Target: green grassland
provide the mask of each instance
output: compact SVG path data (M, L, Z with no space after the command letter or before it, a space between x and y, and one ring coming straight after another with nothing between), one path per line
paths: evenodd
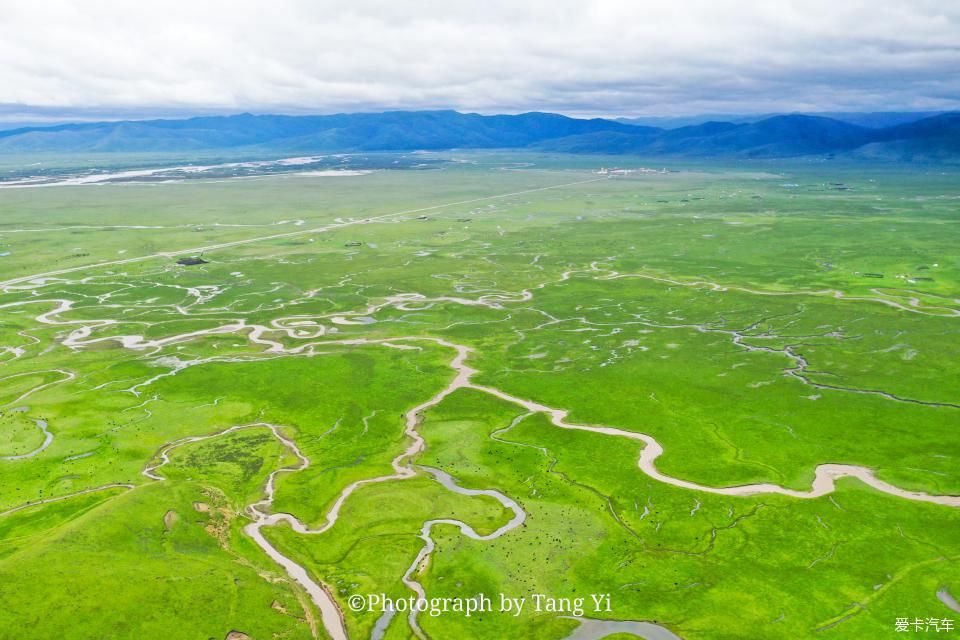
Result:
M350 638L417 638L405 612L389 617L348 606L354 594L410 598L407 573L432 597L610 594L611 611L584 613L587 618L651 622L686 640L793 638L851 639L896 637L896 618L960 618L936 594L943 589L960 598L960 508L886 494L854 478L842 478L828 496L800 498L774 493L720 495L658 481L637 466L644 444L625 435L646 433L664 447L656 468L669 477L717 488L764 483L806 492L820 464L858 465L897 488L939 496L960 496L960 174L953 170L803 162L670 164L671 172L597 173L602 165L645 166L643 160L478 152L421 154L425 166L338 177L273 176L166 183L0 189L0 309L0 638L326 638L324 622L310 595L243 530L273 486L267 512L292 514L302 524L322 533L304 535L285 522L262 528L268 542L329 589ZM417 616L424 638L563 640L579 627L568 615L528 609L519 614ZM415 429L425 444L413 453L406 415L455 381L454 344L469 350L472 383L568 412L569 423L619 429L622 435L558 428L544 415L475 388L457 388L420 413ZM423 467L446 471L464 489L493 490L517 502L526 519L514 528L510 510L491 496L452 492ZM430 531L434 550L416 567L425 522L459 520L481 539L448 522ZM202 252L205 264L178 266L176 254Z

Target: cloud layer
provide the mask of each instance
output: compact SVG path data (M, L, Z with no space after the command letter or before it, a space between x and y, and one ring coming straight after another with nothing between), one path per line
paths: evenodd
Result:
M840 110L928 110L960 107L960 4L953 0L687 0L680 2L637 0L487 0L483 2L416 0L373 1L285 0L264 1L180 0L8 0L0 24L0 99L9 114L29 104L49 113L111 113L225 111L327 112L397 108L452 108L490 112L545 110L584 115L617 115Z

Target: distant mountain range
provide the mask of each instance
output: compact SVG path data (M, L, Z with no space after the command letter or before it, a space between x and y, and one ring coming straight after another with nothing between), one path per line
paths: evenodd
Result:
M215 116L180 119L88 123L0 130L0 153L167 152L228 149L288 152L346 152L436 150L456 148L523 148L550 152L704 157L727 156L759 158L838 155L855 158L898 161L960 162L960 113L947 113L916 119L900 114L891 126L864 126L833 118L805 115L779 115L748 122L711 121L669 129L603 119L579 119L548 113L488 116L450 111L398 111L314 116L257 115Z
M823 117L870 128L881 128L903 124L945 113L944 111L886 111L882 112L828 112L745 114L703 114L691 116L656 116L625 118L616 118L615 120L622 123L671 129L700 124L712 121L730 122L740 124L755 122L779 115L806 115Z
M603 131L577 135L546 141L538 145L543 150L578 153L624 153L644 155L695 156L785 157L842 155L846 157L900 161L953 162L960 161L960 113L947 113L894 126L881 128L868 128L824 117L797 115L776 116L750 123L713 122L667 130L638 126L636 132Z

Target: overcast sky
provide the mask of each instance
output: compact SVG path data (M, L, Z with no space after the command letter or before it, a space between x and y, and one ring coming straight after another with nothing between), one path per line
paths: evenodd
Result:
M960 107L960 1L956 0L499 0L383 0L257 0L0 0L0 118L100 117L249 111L323 113L361 110L447 108L484 112L554 111L577 115L670 115L848 110L935 110Z

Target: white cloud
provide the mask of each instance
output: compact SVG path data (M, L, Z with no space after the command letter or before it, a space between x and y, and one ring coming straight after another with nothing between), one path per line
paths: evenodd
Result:
M726 111L935 109L960 107L960 4L953 0L771 0L599 1L545 0L473 2L414 0L332 2L328 0L189 0L0 0L0 103L57 109L131 112L138 110L235 110L324 112L394 108L454 108L487 112L539 109L584 114L667 114Z

